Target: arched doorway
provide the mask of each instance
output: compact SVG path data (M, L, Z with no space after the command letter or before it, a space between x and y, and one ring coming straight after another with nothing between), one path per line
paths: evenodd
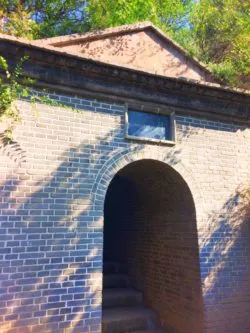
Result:
M162 326L167 332L176 333L201 333L203 320L201 282L199 266L199 257L195 210L192 195L186 183L179 173L165 163L149 159L144 159L129 164L123 168L115 175L108 188L105 201L104 214L104 277L103 304L104 322L106 319L103 332L125 332ZM131 325L127 322L107 326L108 318L115 317L117 311L127 311L129 318L134 316L129 312L132 308L153 309L159 319L152 318L148 319L146 325L141 319L132 321Z

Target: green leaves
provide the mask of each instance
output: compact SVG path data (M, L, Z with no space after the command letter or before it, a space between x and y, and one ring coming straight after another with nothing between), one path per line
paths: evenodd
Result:
M129 0L49 0L0 0L0 18L3 22L1 31L19 37L25 37L31 39L86 31L90 29L104 28L114 26L148 20L152 21L163 29L171 33L179 29L185 25L193 2L192 0Z
M10 34L19 37L23 37L31 39L53 36L63 34L68 34L76 32L86 31L87 24L85 17L85 9L86 1L82 0L9 0L0 0L0 19L2 23L0 27L0 32Z
M250 87L250 54L249 50L250 40L250 26L249 22L250 12L250 1L238 0L153 0L43 0L0 0L0 31L11 35L33 39L87 31L93 29L99 29L142 21L149 20L169 34L191 54L209 65L215 73L219 77L226 83L232 85L237 85L244 88ZM5 63L0 63L0 68L4 69Z
M76 112L80 112L81 111L68 105L57 101L51 98L47 94L48 92L44 89L43 91L44 95L31 95L31 94L28 88L33 85L35 81L28 77L23 76L23 66L28 57L23 57L18 63L13 71L9 71L8 66L7 60L0 55L0 72L2 68L3 78L0 78L0 122L3 121L7 124L7 128L6 128L1 136L3 139L3 143L7 144L12 142L13 133L16 123L20 122L21 120L19 109L16 107L14 102L19 98L28 98L32 104L38 103L37 102L46 104L52 106L64 107L69 108ZM35 115L38 111L34 108Z
M20 122L20 115L19 111L15 105L14 106L14 101L20 96L24 97L28 95L28 91L26 87L19 83L19 81L22 75L22 68L24 63L27 59L27 57L22 58L12 73L9 70L7 61L0 55L0 69L2 69L3 78L0 79L0 121L4 120L7 124L7 128L4 132L4 143L10 143L12 138L12 133L15 123Z
M1 55L0 57L0 69L2 69L6 72L8 69L8 65L6 60Z
M124 0L93 0L88 2L86 7L89 23L92 28L103 28L146 20L150 20L173 37L178 42L186 48L189 53L204 62L208 64L218 78L222 80L225 84L233 85L237 85L244 88L250 88L250 26L249 22L250 12L250 2L239 0L201 0L197 2L186 0L149 0L147 1L135 0L128 1Z
M25 9L23 5L21 5L21 1L13 1L7 2L9 1L0 0L0 19L2 23L0 27L0 32L16 36L17 37L24 37L30 39L32 39L36 37L38 33L38 26L35 21L31 19L31 14L29 10Z
M190 20L192 24L191 32L197 47L198 57L208 63L212 63L211 67L215 72L225 83L238 86L249 89L250 85L250 54L249 50L250 44L250 26L249 22L250 6L250 2L239 0L201 0L194 8Z
M96 29L101 28L105 28L124 24L128 24L147 20L151 21L166 31L173 33L183 27L186 23L188 15L192 7L192 0L178 0L174 1L170 0L129 0L131 1L123 0L91 0L86 4L86 9L90 26Z

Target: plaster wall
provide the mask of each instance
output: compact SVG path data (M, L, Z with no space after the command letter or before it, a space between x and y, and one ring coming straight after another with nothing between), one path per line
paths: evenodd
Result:
M149 30L139 32L123 34L90 41L76 42L72 45L59 46L60 48L68 51L80 53L93 59L111 63L123 65L138 69L152 73L173 77L182 77L202 81L208 81L212 82L212 79L197 66L190 61L180 52L153 32Z

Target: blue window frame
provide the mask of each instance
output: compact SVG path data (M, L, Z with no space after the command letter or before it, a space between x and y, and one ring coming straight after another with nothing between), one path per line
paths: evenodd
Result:
M127 115L127 136L133 138L137 138L142 140L157 141L165 141L172 142L174 141L173 134L173 120L171 115L162 115L145 112L136 111L132 110L128 110Z

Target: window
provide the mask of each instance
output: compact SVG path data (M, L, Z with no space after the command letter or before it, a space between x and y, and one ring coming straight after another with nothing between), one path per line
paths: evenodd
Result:
M145 112L136 111L132 110L127 111L126 124L126 136L129 138L157 142L174 143L175 136L174 133L174 122L173 115L162 115Z

